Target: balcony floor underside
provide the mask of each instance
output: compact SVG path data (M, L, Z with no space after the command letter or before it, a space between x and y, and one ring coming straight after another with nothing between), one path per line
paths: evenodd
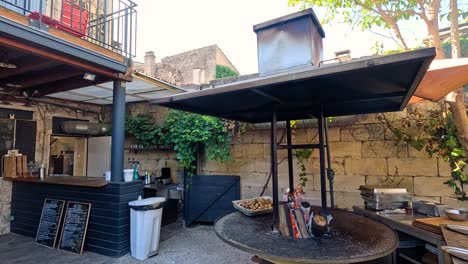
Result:
M0 99L9 99L13 96L28 97L32 96L39 97L51 94L104 83L114 80L131 80L126 60L120 55L91 43L51 28L48 32L23 24L28 22L28 18L4 8L0 7L0 62L6 61L15 68L0 67ZM84 79L85 74L91 74L94 78ZM53 33L59 33L67 37L61 38ZM12 21L10 17L14 17L18 20ZM108 53L101 53L104 49ZM19 21L22 17L24 21ZM80 44L82 42L89 45Z

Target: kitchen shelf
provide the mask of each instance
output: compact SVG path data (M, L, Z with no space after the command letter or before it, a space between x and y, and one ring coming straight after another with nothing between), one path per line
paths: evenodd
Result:
M139 151L174 151L174 146L172 145L155 145L153 146L137 148L127 147L129 148L124 148L124 150L130 150L135 152L135 153Z
M402 258L414 264L423 264L422 259L422 257L424 249L422 248L407 248L403 249L397 249L397 255Z

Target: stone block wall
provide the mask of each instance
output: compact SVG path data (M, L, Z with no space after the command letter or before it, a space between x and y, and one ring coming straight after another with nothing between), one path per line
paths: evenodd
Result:
M414 199L423 199L446 203L452 206L457 206L452 189L443 183L450 178L450 167L442 158L438 157L429 158L425 153L418 151L404 143L395 140L393 134L389 131L377 120L375 115L362 115L355 124L339 127L329 127L329 133L332 167L335 171L335 202L337 206L344 208L350 208L354 205L363 205L358 189L360 185L392 184L405 187L414 195ZM213 161L202 161L201 174L225 174L241 176L241 195L243 199L260 195L263 187L270 173L270 138L268 130L256 130L247 132L234 140L232 147L234 163L221 164ZM309 197L316 202L320 202L320 171L318 150L314 150L306 164L306 171L309 181L305 191ZM293 143L297 144L317 142L317 129L309 128L307 129L295 129L293 135ZM286 157L286 150L280 150L278 154L279 168L279 186L282 192L288 187L288 173ZM295 183L298 183L299 166L294 158ZM284 132L283 129L278 129L278 140ZM267 194L271 195L271 181L267 189ZM397 116L404 116L406 112L400 112Z
M3 180L3 177L0 177L0 235L2 235L10 232L10 223L9 218L11 214L11 200L12 182Z
M36 146L35 161L41 163L45 163L46 167L48 165L50 150L50 137L52 133L52 117L56 116L90 120L96 122L97 120L97 115L95 115L50 105L44 105L24 106L23 104L15 103L11 103L11 105L1 105L0 108L8 108L33 112L33 120L36 121L37 128L36 139ZM5 234L10 232L11 198L12 185L10 181L6 181L0 176L0 235ZM71 102L67 102L69 105L99 112L101 111L101 107L96 105L82 104Z
M358 188L364 184L392 184L405 187L413 194L415 199L422 199L431 200L457 206L452 190L444 183L450 176L450 167L442 158L438 157L429 158L425 153L418 151L404 143L397 141L392 132L387 129L377 120L376 115L363 115L351 122L338 126L330 126L329 135L332 163L336 174L334 187L336 204L341 207L349 208L353 205L363 204ZM270 134L268 129L253 129L233 138L232 147L233 157L235 161L230 163L223 163L200 159L200 174L237 175L241 176L241 198L259 196L270 172ZM142 162L141 168L152 172L159 170L167 160L169 165L173 170L173 177L180 168L178 164L175 152L140 151L136 153L128 150L125 154L126 159L133 158ZM309 182L305 190L308 196L316 202L320 202L320 182L319 159L318 151L316 149L305 164ZM156 123L161 124L168 109L144 103L127 104L127 113L133 115L143 114L152 116ZM298 144L305 143L318 142L317 129L313 128L294 129L293 142ZM278 154L279 166L279 186L283 192L288 185L286 150L280 150ZM406 116L406 111L393 113L394 121ZM299 167L296 158L293 163L297 182ZM278 129L278 139L283 135L284 129ZM430 104L422 104L417 107L430 108ZM271 194L271 181L267 188L267 194Z

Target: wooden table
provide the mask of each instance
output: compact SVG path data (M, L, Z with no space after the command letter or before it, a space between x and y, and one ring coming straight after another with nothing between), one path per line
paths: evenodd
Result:
M332 236L327 238L321 238L299 239L286 237L272 231L272 214L254 217L248 217L239 212L231 213L219 219L214 226L217 234L223 241L232 246L255 255L273 263L352 263L363 262L391 256L398 244L397 233L387 226L378 222L352 212L341 210L330 211L334 218L331 225L332 231Z
M357 213L386 224L398 231L420 239L429 243L437 246L438 250L438 260L439 264L450 264L450 258L446 257L445 252L442 251L441 246L445 245L445 242L443 236L413 226L412 221L417 218L424 218L428 216L417 214L412 215L400 214L387 214L365 209L364 207L358 206L354 206L352 210Z

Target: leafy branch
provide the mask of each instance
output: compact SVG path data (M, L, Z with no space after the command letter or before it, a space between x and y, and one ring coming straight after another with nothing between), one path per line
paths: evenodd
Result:
M468 200L464 185L468 183L468 175L464 172L467 165L467 159L462 145L457 135L454 118L452 113L432 110L424 112L415 111L408 111L408 117L398 122L391 121L386 114L379 115L378 118L395 136L400 141L406 142L412 147L419 151L424 150L430 158L436 155L444 158L449 164L451 168L451 178L444 183L454 190L455 196L460 200Z

